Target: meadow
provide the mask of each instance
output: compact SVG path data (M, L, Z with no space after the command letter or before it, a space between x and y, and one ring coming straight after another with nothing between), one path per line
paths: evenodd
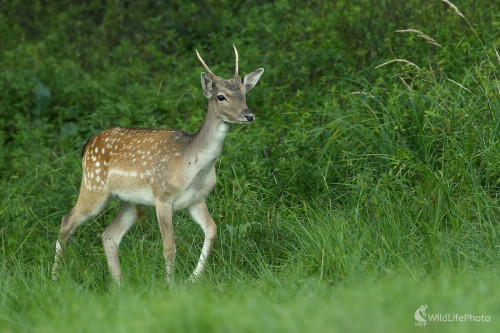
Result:
M0 332L160 332L323 332L351 331L392 332L495 332L500 328L500 145L500 13L495 2L449 1L259 1L83 1L0 1L0 215ZM266 72L248 96L247 105L256 113L256 121L248 126L232 126L216 166L218 183L206 200L219 232L206 272L197 284L186 282L198 259L203 240L202 232L185 211L173 216L177 253L173 284L165 285L161 238L153 209L149 209L119 245L124 282L120 289L112 283L100 237L118 207L114 201L101 215L83 225L72 238L57 283L49 279L61 219L76 202L81 179L81 148L88 138L104 129L119 126L176 128L194 133L203 121L207 104L200 85L201 66L194 52L198 49L211 69L220 76L231 77L234 70L233 43L238 47L242 75L262 66ZM426 304L425 322L416 319L417 309ZM434 321L436 313L456 319Z

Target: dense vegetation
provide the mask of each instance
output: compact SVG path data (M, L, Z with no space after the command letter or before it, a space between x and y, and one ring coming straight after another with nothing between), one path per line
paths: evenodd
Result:
M164 326L179 330L257 330L259 326L244 315L253 312L263 318L264 329L286 331L327 328L392 331L413 328L413 311L426 302L444 312L480 312L500 316L500 295L496 290L500 265L500 53L500 13L497 2L457 1L454 5L445 1L292 1L227 1L39 1L0 0L0 197L0 331L65 331L69 324L83 332L103 327L135 331L139 324L129 316L136 311L145 316L144 326L153 332ZM194 268L202 243L202 233L184 212L176 215L177 288L165 288L160 234L152 210L127 234L120 250L127 287L119 291L112 286L99 236L116 210L116 205L81 228L72 241L59 284L48 282L61 218L75 203L81 178L80 154L83 143L96 132L115 126L168 127L193 132L201 125L207 105L198 80L202 67L193 51L197 48L215 73L228 78L234 70L233 42L240 52L240 71L244 74L263 66L266 72L247 98L258 119L250 126L232 128L217 166L218 184L207 201L220 232L207 273L198 287L180 284ZM489 326L450 324L439 329L493 329L493 321ZM177 318L173 322L154 321L170 310ZM330 313L341 310L351 320ZM117 315L112 305L125 312ZM399 297L408 300L401 308Z

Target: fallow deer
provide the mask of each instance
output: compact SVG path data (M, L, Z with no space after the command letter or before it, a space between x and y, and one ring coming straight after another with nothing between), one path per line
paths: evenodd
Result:
M193 219L200 225L204 232L204 242L199 260L190 278L194 281L203 272L217 234L217 228L208 210L205 199L216 183L215 163L221 151L231 123L248 124L254 121L254 115L248 108L246 102L246 93L254 87L265 70L260 68L250 73L241 79L238 74L238 52L233 44L236 60L234 77L226 80L212 73L196 49L197 56L207 73L201 72L201 83L203 92L208 101L208 109L203 123L197 132L193 134L173 129L126 128L119 127L110 129L93 136L84 146L82 156L82 181L78 198L75 207L62 218L59 237L56 243L56 253L52 273L53 280L57 279L58 268L67 243L77 228L89 219L96 216L104 209L111 198L117 198L120 202L116 216L102 234L102 240L111 275L114 281L120 286L122 279L118 250L122 238L135 222L139 215L141 206L155 206L159 227L163 241L163 254L166 266L167 282L171 279L176 250L173 231L172 216L174 211L187 208Z

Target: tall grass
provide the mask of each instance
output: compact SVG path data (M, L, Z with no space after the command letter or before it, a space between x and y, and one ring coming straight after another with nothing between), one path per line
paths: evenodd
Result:
M47 277L36 273L26 278L26 270L19 276L2 276L0 283L3 290L9 290L0 299L2 310L0 314L0 324L3 330L39 332L92 332L96 330L123 332L145 331L152 332L160 330L200 332L249 331L297 332L314 330L383 331L398 329L412 332L427 329L446 332L491 331L497 327L496 318L500 312L498 293L493 292L498 277L488 272L478 271L473 274L446 270L434 276L419 272L414 275L399 271L391 271L383 278L366 278L333 283L319 281L315 279L297 280L291 271L285 274L265 273L257 280L245 277L234 280L228 285L205 280L197 285L174 285L166 290L163 278L153 280L148 283L128 284L120 289L113 287L108 290L94 289L71 280L64 280L54 285ZM468 314L487 316L492 319L488 322L428 322L425 328L415 326L414 312L423 304L428 304L428 314Z

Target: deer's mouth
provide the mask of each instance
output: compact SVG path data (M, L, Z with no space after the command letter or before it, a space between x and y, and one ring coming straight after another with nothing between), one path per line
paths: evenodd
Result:
M235 117L227 117L227 115L222 117L224 121L224 122L234 124L247 124L251 123L255 121L255 117L253 113L248 109L245 109Z

